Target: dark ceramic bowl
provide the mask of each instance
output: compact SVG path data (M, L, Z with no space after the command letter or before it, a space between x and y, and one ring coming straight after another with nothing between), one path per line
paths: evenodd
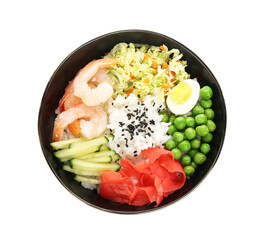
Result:
M43 153L51 169L58 179L66 189L79 199L91 206L114 213L140 213L162 208L175 202L187 195L203 180L215 164L219 156L224 140L226 128L226 109L223 94L217 81L209 69L192 51L173 39L159 33L142 30L125 30L111 33L101 36L84 44L74 51L61 63L52 76L47 86L42 99L39 114L39 120L38 125L39 137ZM165 44L169 49L176 48L180 50L183 54L183 59L187 60L188 66L186 70L191 76L191 78L197 78L201 86L208 85L213 89L213 108L215 112L215 122L217 126L211 146L211 151L208 155L207 161L197 169L196 174L189 179L181 189L176 191L167 198L157 207L153 204L140 207L131 206L110 201L103 198L94 191L91 191L84 188L77 182L73 180L73 174L62 170L62 164L53 155L50 143L52 139L53 125L56 116L55 111L67 85L74 77L79 69L83 68L87 63L94 59L100 58L110 51L114 45L121 42L134 43L141 43L159 46Z

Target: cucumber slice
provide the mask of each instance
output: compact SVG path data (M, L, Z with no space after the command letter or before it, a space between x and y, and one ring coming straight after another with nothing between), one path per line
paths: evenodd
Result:
M100 145L108 143L108 138L104 136L103 137L99 137L92 140L87 141L83 142L79 142L73 143L71 144L71 148L87 148L87 147Z
M71 161L70 159L70 164L73 170L79 170L84 171L82 170L88 171L101 172L105 170L108 170L117 171L120 169L120 165L116 163L99 163L91 162L83 160L76 159L72 159Z
M72 139L71 139L55 142L50 143L50 144L54 150L63 149L69 148L70 144L78 142L82 142L87 141L83 138L74 138Z
M120 155L116 154L112 156L112 161L115 161L121 158Z
M82 182L94 184L100 184L101 181L98 179L86 177L81 176L77 175L75 175L74 179L79 182Z
M99 148L100 150L101 145L96 145L98 146L85 146L77 148L78 147L67 149L59 150L56 152L54 152L54 155L62 162L64 162L73 158L80 156L85 155L96 152Z
M89 162L103 162L107 163L108 162L112 162L112 157L110 156L100 156L102 157L97 157L85 159L75 158L73 159L76 159Z
M74 169L73 170L70 166L66 165L63 165L63 170L73 173L77 175L92 176L96 177L100 177L101 175L101 173L99 172L86 171L82 171Z
M114 139L114 135L111 133L107 134L106 137L108 138L108 142L110 138L111 139L113 140Z
M86 155L78 157L76 158L84 160L88 159L86 160L93 158L108 156L114 156L116 154L115 151L111 150L109 151L101 151L94 153L93 153Z
M110 147L109 147L106 145L102 145L102 148L101 146L100 151L110 151L111 150Z

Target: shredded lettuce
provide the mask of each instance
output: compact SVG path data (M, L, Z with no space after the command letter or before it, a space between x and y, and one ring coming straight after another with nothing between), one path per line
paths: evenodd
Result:
M174 49L168 50L167 46L163 45L160 47L142 44L124 43L119 43L113 47L113 48L104 58L117 58L121 61L116 65L110 68L108 73L111 77L114 90L113 98L115 98L119 95L128 96L132 91L139 99L143 99L147 95L159 95L166 96L172 88L181 81L191 78L185 70L188 62L180 60L183 56L178 49Z

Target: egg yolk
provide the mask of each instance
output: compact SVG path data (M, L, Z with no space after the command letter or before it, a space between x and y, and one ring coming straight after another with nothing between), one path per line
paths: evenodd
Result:
M184 82L180 82L172 91L170 95L170 97L171 101L175 104L182 104L186 102L190 97L192 93L192 89L190 85Z

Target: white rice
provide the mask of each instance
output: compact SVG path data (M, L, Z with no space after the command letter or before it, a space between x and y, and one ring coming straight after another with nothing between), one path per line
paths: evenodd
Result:
M108 104L109 123L107 126L108 130L114 134L114 140L110 140L109 147L114 150L123 158L130 156L137 157L141 152L141 151L150 147L163 147L163 145L170 137L166 134L170 123L160 122L163 117L159 114L166 109L163 101L157 99L159 98L148 95L144 98L142 104L134 94L130 94L127 98L120 95L114 100L110 100Z

